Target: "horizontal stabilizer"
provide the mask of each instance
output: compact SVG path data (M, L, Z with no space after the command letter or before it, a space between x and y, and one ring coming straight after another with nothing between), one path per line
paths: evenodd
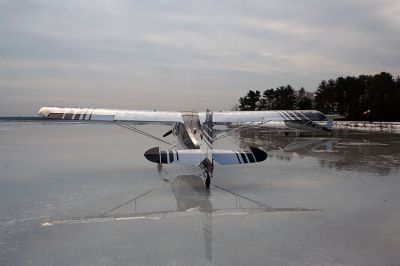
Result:
M267 157L267 153L257 148L251 147L250 146L250 151L223 150L212 150L213 160L217 161L219 164L224 165L242 164L253 163L264 161Z
M206 158L206 154L201 150L197 149L189 150L172 150L160 151L159 147L155 147L148 150L143 155L150 161L155 163L170 164L183 164L200 165L202 161Z

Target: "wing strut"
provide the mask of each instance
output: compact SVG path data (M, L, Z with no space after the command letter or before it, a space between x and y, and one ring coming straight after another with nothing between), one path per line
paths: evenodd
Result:
M155 136L150 134L131 125L126 123L120 122L114 122L115 125L119 126L134 132L142 135L153 139L169 145L172 146L177 146L173 144Z
M236 131L239 131L245 127L249 127L247 126L251 125L255 123L259 123L255 125L257 126L256 127L269 122L272 120L267 120L269 121L258 122L254 122L246 123L240 126L222 134L221 135L214 138L214 141L227 137L231 135Z

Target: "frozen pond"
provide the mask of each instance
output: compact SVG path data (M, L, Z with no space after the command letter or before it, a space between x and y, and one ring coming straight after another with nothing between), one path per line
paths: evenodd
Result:
M210 193L204 189L203 180L196 176L202 173L196 167L165 166L161 169L144 158L143 153L149 148L166 145L116 126L98 124L94 125L78 124L68 125L32 123L0 123L0 265L400 265L400 135L357 133L341 134L337 137L289 137L274 131L248 131L216 143L216 147L237 149L252 145L262 147L270 155L266 161L252 165L224 166L216 165ZM158 136L168 131L168 127L147 127L140 127ZM175 141L170 135L166 140Z

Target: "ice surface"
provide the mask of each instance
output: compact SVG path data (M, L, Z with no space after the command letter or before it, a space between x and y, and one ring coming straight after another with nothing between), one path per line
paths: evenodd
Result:
M264 163L250 165L216 166L210 192L204 189L203 180L197 177L201 172L198 168L169 165L159 169L144 158L143 153L149 148L163 144L112 125L8 125L4 130L0 127L0 174L0 265L270 265L398 265L400 258L400 148L399 135L383 134L345 134L339 137L288 137L273 131L248 131L217 142L217 148L241 148L255 144L268 152L269 157ZM141 128L161 137L170 128L145 126ZM168 136L167 141L173 141L173 136Z

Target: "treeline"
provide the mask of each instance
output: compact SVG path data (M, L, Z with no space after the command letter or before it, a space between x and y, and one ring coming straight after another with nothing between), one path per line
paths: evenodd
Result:
M273 89L267 89L262 94L257 90L249 90L245 96L239 99L239 104L235 109L244 110L273 110L316 109L326 114L339 114L350 120L392 121L400 121L400 77L395 78L389 73L384 72L374 75L361 75L357 77L339 77L336 79L323 80L318 86L317 90L313 93L307 91L303 88L296 90L290 85L283 86Z

